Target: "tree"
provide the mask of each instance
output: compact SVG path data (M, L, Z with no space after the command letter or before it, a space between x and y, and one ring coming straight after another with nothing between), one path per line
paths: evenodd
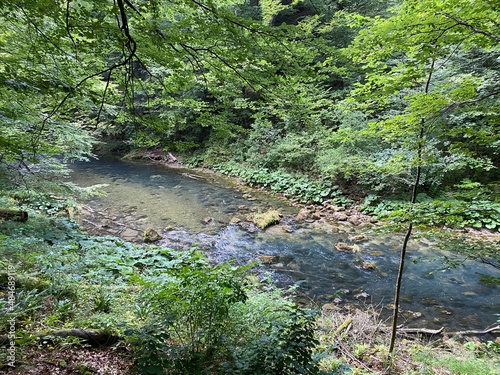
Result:
M498 145L499 105L495 100L500 92L498 81L498 63L491 63L491 55L498 52L498 42L500 34L499 13L491 1L470 2L458 0L430 1L404 1L401 6L394 8L392 17L370 19L358 16L350 16L353 24L365 26L348 50L354 61L362 64L366 71L366 78L351 93L348 101L360 103L358 108L371 113L373 119L368 128L354 132L356 137L363 135L378 139L394 150L387 163L399 169L395 172L411 171L413 179L407 232L403 243L396 287L390 353L394 348L400 291L406 251L415 218L413 211L423 172L431 169L438 159L461 160L461 168L476 169L483 172L490 170L498 165L498 153L477 152ZM465 57L472 59L478 64L474 66L456 66ZM469 119L460 124L456 118ZM471 142L465 145L464 138L468 138ZM472 127L477 135L471 135Z
M31 139L32 148L43 147L41 141L57 121L67 123L78 117L85 120L84 129L122 135L139 145L185 147L196 146L210 137L231 139L252 126L258 107L269 119L277 115L290 118L289 110L306 119L311 111L316 111L317 105L312 101L295 102L294 97L305 99L310 92L321 100L329 96L323 89L314 90L319 68L313 65L319 50L312 41L311 32L299 27L269 27L259 19L237 17L242 0L215 1L180 0L172 1L113 1L79 0L33 2L20 0L3 3L1 19L3 50L10 52L3 54L0 79L12 85L6 96L16 94L22 101L30 95L40 99L40 107L28 106L32 124L38 130L31 135L19 129L25 139ZM67 128L75 131L82 128L82 124L74 124ZM88 154L90 143L82 145Z

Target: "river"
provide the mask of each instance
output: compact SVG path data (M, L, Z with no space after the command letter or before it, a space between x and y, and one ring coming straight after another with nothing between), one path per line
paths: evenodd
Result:
M188 170L167 168L162 165L122 161L114 159L102 159L70 166L74 171L71 180L81 186L104 184L105 196L91 198L85 202L83 218L85 226L98 232L107 231L128 240L140 240L142 232L148 228L153 228L162 235L161 245L183 250L194 245L204 251L215 262L232 261L239 264L261 259L266 261L258 268L261 279L266 276L281 286L296 284L300 293L311 301L336 305L351 304L373 307L385 316L389 316L403 235L379 233L376 226L360 228L345 224L331 225L320 221L296 223L293 218L299 209L260 191L235 185L215 174L202 174ZM481 275L500 278L500 271L491 265L469 260L453 268L444 267L444 259L455 255L438 250L434 242L426 239L410 240L402 289L401 306L401 323L410 326L433 328L445 326L447 330L483 329L500 319L500 287L482 282ZM282 223L262 231L246 223L245 219L254 212L263 211L273 208L283 213ZM334 246L340 242L351 243L348 238L362 232L368 239L355 245L357 252L338 251Z

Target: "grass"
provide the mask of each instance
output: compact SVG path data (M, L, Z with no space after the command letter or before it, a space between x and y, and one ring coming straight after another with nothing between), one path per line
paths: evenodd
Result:
M428 346L420 346L415 348L415 353L412 358L421 365L421 369L425 369L425 373L432 374L441 374L436 371L447 371L442 373L466 375L496 375L500 374L500 356L498 351L500 344L497 344L496 349L492 349L491 343L472 342L471 341L463 343L459 340L455 339L441 340L437 351L436 349Z

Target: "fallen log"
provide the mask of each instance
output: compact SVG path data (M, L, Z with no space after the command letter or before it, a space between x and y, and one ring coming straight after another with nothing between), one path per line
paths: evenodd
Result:
M477 330L470 330L453 332L447 333L450 335L479 335L491 333L498 331L500 332L500 325L498 325L481 331Z
M493 327L482 330L470 330L458 331L450 332L444 331L444 327L435 330L431 329L421 328L408 328L398 327L397 332L401 333L414 334L418 334L437 335L442 333L453 336L454 335L481 335L495 332L496 331L500 332L500 325L498 325Z
M48 341L50 341L55 338L63 338L74 337L79 339L92 346L110 346L122 339L122 338L109 332L83 329L73 329L69 330L60 330L36 332L32 336ZM7 336L0 336L0 346L8 345L11 339Z
M28 220L28 214L26 211L18 210L4 209L0 209L0 217L8 220L10 219L22 222L24 222Z
M419 328L399 328L398 327L397 332L401 333L416 334L436 335L442 333L444 329L444 327L439 328L441 329L434 329L436 330L431 329Z

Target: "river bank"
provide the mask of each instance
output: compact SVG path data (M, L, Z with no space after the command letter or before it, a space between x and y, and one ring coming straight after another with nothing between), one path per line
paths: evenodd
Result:
M205 255L213 259L249 261L259 260L263 278L251 274L244 280L262 291L271 290L274 283L293 286L294 294L284 288L287 298L300 294L324 298L306 298L307 306L317 308L315 335L319 342L317 352L322 354L321 369L335 373L346 372L372 374L387 373L388 321L384 314L389 311L400 240L399 236L392 234L381 235L375 231L357 245L356 252L336 249L336 245L358 234L353 224L326 226L325 221L308 219L296 224L295 219L301 208L284 206L282 223L252 233L231 220L242 203L255 210L280 209L281 201L259 202L257 190L252 196L244 198L244 193L207 183L162 167L138 163L100 161L79 166L75 173L85 184L106 183L107 196L92 198L87 204L90 209L107 214L109 223L102 223L105 230L131 225L155 226L169 244L187 248L192 246L184 242L188 237L198 247L206 241ZM43 374L49 372L72 374L84 371L109 374L128 373L132 363L127 350L102 348L78 350L71 346L75 339L36 338L36 334L48 328L59 331L65 327L116 330L125 319L136 324L151 314L138 301L140 289L137 276L165 275L172 266L187 259L186 266L196 264L196 259L186 258L192 252L183 250L172 258L164 247L146 246L119 240L115 237L90 237L61 217L46 219L32 213L26 223L13 223L5 228L18 227L2 239L9 254L20 259L8 258L15 266L19 297L29 293L41 304L33 312L27 304L25 315L19 315L19 333L33 341L19 349L19 360L13 373ZM435 252L432 243L413 242L402 303L401 324L420 329L423 339L415 339L415 333L401 331L391 373L411 375L433 371L437 374L456 373L456 363L476 368L476 374L494 374L495 360L492 356L496 347L495 335L480 334L491 323L489 309L495 310L496 289L480 282L471 263L460 269L436 271ZM363 269L364 261L374 261L375 269ZM261 302L273 302L274 298L263 296ZM208 211L214 220L203 222ZM254 313L259 317L270 308ZM450 338L465 330L461 338ZM293 231L282 230L288 224ZM390 296L380 302L378 297Z
M292 206L298 207L300 211L296 217L297 221L319 221L334 225L338 224L363 228L371 228L370 224L380 227L392 227L392 230L400 230L402 226L386 221L381 221L363 212L359 208L360 197L355 198L350 204L344 205L332 204L331 200L327 199L320 203L308 202L303 204L296 198L290 198L279 192L273 192L268 189L259 186L253 187L244 182L240 177L218 172L208 168L190 167L182 162L181 158L158 149L152 150L136 149L123 156L124 160L131 160L146 161L173 169L181 169L186 176L204 179L211 182L219 182L240 191L251 194L256 192L263 193L265 197L275 197ZM500 243L500 232L482 228L466 227L462 229L453 229L444 225L434 227L424 226L424 231L432 232L439 231L453 232L453 236L467 235L473 240L481 240Z
M260 269L261 275L271 272L273 282L284 287L297 283L299 291L310 300L322 305L367 304L380 304L385 315L389 316L402 237L400 233L380 231L383 227L368 220L357 225L348 221L328 220L326 216L345 212L322 206L298 206L257 189L246 186L236 179L201 169L184 169L178 164L166 168L160 162L104 160L81 165L74 175L77 183L96 184L108 184L106 196L93 199L83 210L86 227L93 233L117 235L134 242L144 242L143 234L150 229L158 233L157 244L182 251L196 245L214 263L232 262L242 265L255 261L262 265ZM491 324L492 313L500 302L494 285L485 285L477 275L489 275L488 281L500 276L492 265L460 258L458 262L466 266L466 274L460 267L443 264L445 259L457 259L455 254L437 249L435 242L421 237L411 241L406 274L407 282L403 289L404 324L438 329L445 324L452 330L481 329ZM257 212L277 211L282 215L278 223L262 230L252 220ZM297 221L306 209L309 217Z

